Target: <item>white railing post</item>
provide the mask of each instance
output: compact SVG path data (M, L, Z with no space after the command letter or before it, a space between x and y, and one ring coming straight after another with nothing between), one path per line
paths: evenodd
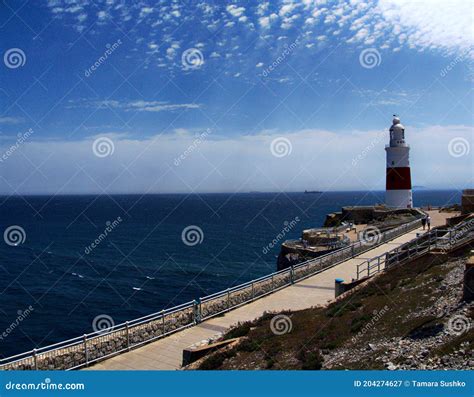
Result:
M198 300L194 300L193 303L193 318L194 324L197 324L201 322L200 305L200 299Z
M83 336L84 351L85 357L85 361L86 365L87 365L89 361L89 357L87 345L87 336L85 333Z
M37 355L37 349L35 349L37 348L33 349L33 355L34 369L37 370L38 370Z
M130 350L130 345L129 328L129 323L130 322L126 321L126 334L127 346L127 350Z
M164 310L161 311L162 321L162 335L166 334L165 333L165 321Z

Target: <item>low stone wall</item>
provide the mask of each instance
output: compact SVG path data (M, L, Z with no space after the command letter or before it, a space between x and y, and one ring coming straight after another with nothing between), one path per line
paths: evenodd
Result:
M143 342L149 341L165 334L194 323L193 308L187 308L181 311L164 315L164 321L162 317L143 324L129 327L128 336L127 341L127 329L122 329L106 334L92 337L86 341L87 351L87 361L86 358L86 349L83 340L77 340L70 346L37 354L36 359L36 365L38 370L52 370L54 369L63 370L80 366L85 364L127 349ZM29 357L0 367L1 370L31 370L35 369L35 361L33 357Z
M244 288L235 291L231 291L227 294L222 295L207 301L201 303L201 316L204 319L225 311L228 309L253 300L274 290L289 284L291 283L290 271L275 275L274 274L273 279L267 279L254 282L253 285L249 285Z

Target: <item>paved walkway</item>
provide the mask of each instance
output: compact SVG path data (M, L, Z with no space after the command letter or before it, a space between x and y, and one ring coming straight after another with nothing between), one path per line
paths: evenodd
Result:
M368 259L382 254L415 238L417 233L422 232L421 228L405 234L393 240L302 281L229 312L222 316L210 319L200 324L176 333L131 351L106 360L86 369L99 370L175 370L180 368L182 360L182 350L193 344L223 332L236 323L255 319L259 317L266 311L298 310L328 303L335 297L335 278L341 278L349 281L356 276L357 264L361 263ZM431 211L432 226L444 225L446 218L453 215Z

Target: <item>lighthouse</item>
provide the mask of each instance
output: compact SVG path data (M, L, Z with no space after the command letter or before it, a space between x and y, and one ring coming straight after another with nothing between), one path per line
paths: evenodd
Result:
M386 154L386 204L388 207L401 208L409 208L413 207L411 178L409 158L409 147L405 141L405 128L400 122L399 116L394 115L392 126L390 128L390 144L385 146Z

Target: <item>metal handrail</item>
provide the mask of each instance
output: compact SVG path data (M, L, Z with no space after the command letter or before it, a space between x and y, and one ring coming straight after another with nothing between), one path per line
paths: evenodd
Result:
M196 301L186 303L119 324L106 330L97 331L67 340L5 358L0 360L0 369L19 363L23 360L30 359L34 361L34 367L38 368L37 356L44 354L83 345L84 360L76 365L72 365L65 369L75 369L152 341L179 330L238 307L290 285L349 259L410 231L420 225L420 219L411 222L382 233L380 239L376 244L366 245L358 241L350 245L290 267L213 294L208 295ZM95 342L100 343L102 339L122 332L126 332L126 343L124 347L92 359L88 359L88 344L93 346ZM162 333L137 342L130 342L129 337L141 326L145 326L158 321L163 321ZM193 309L192 320L166 332L165 317ZM203 305L218 301L226 297L226 306L203 316ZM237 303L233 304L232 300L236 299L234 295L250 288L251 292L248 298L237 295ZM257 295L254 287L259 284L262 292ZM289 278L287 283L284 279Z
M446 229L436 229L420 236L394 249L376 257L370 259L357 265L357 281L362 277L369 277L379 272L387 269L387 266L380 266L386 264L388 258L395 258L395 261L389 263L389 267L409 259L420 256L430 251L434 248L442 248L442 246L447 244L449 250L456 244L463 242L473 237L471 235L474 229L474 220L470 220L462 222L454 227ZM370 264L377 260L377 266ZM370 271L377 268L375 273ZM411 255L414 250L414 255ZM401 259L402 254L405 254Z

